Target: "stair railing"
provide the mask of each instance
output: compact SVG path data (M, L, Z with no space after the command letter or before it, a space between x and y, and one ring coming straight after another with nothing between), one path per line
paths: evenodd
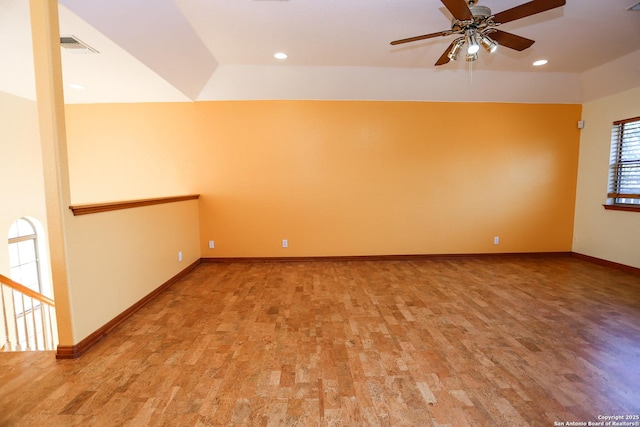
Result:
M2 317L0 325L0 351L22 351L55 350L58 344L55 306L55 302L51 299L0 274L0 313Z

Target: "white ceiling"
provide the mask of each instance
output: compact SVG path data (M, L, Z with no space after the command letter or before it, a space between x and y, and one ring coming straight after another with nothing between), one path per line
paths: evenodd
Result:
M299 0L278 1L262 0L173 0L219 62L223 64L266 65L274 62L271 55L276 51L286 51L290 56L288 64L309 66L345 66L431 68L454 37L440 38L393 47L389 45L392 40L449 29L451 16L439 0L325 0L321 1ZM551 60L547 71L558 72L581 72L640 48L640 13L625 10L639 0L568 0L566 6L503 25L500 29L537 40L533 47L521 53L504 48L497 55L483 55L479 68L506 71L529 71L532 60L544 56ZM483 0L479 3L499 12L525 2L527 0ZM450 65L466 68L464 61Z
M533 102L547 102L558 92L566 92L560 102L580 99L579 75L604 64L640 51L640 11L628 11L639 0L568 0L565 6L503 25L500 29L537 41L532 47L522 52L501 48L491 56L482 50L471 74L464 60L438 67L433 65L454 37L438 38L393 47L388 44L393 40L449 29L450 15L439 0L152 0L59 0L61 35L74 35L101 52L92 56L62 52L64 84L77 83L87 87L82 91L65 89L66 102L118 102L285 98L432 99L447 98L447 91L456 99L484 100L490 93L503 92L499 98L508 100L511 93L526 92ZM29 98L34 97L28 6L25 0L0 0L0 55L9 66L0 68L0 90ZM479 4L490 7L495 14L525 2L518 0L480 0ZM547 92L537 100L536 85L549 81ZM547 66L534 69L530 63L539 58L549 59ZM272 55L279 50L290 55L286 61L275 60Z

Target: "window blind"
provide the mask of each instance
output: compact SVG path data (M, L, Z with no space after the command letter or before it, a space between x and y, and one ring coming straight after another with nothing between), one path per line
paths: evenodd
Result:
M613 200L613 204L623 204L640 205L640 117L629 119L614 122L612 128L610 166L608 197Z

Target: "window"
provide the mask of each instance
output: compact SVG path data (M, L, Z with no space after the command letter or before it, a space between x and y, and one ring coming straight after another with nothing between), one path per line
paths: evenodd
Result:
M607 208L620 208L640 211L640 117L613 122L611 141L611 149L608 196Z
M43 293L42 287L38 253L37 234L35 228L31 222L24 217L15 221L10 227L8 237L11 278L15 281L39 293Z

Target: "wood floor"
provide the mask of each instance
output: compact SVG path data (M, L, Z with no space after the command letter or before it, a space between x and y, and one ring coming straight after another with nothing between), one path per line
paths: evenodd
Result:
M449 260L293 262L203 264L168 289L78 360L55 360L52 353L0 353L0 426L205 426L556 426L571 422L597 422L601 416L623 416L640 426L640 389L640 277L570 257L524 258L465 258Z

